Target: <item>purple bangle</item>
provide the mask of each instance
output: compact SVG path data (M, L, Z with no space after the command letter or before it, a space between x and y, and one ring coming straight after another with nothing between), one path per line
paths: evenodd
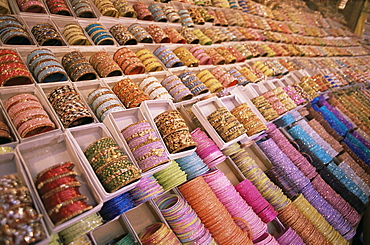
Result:
M154 130L149 132L144 135L139 136L141 137L136 137L128 142L128 145L130 149L132 149L138 146L138 145L150 140L159 139L158 136Z
M129 138L136 133L143 131L143 130L152 129L152 128L148 121L144 120L137 122L128 126L125 128L121 130L121 132L124 138L127 139Z
M149 152L153 149L161 149L163 148L162 144L160 140L147 144L132 152L135 158L135 159L139 159Z
M151 167L156 166L160 164L165 163L169 161L171 161L170 160L165 151L164 151L161 156L154 155L144 159L145 160L139 161L137 161L138 164L143 171L146 169L153 168Z

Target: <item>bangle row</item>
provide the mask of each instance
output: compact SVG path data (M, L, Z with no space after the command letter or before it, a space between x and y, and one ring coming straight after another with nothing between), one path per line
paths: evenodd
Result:
M170 110L162 113L155 117L154 120L158 128L158 130L162 137L168 149L171 154L192 149L196 148L196 144L192 138L184 120L181 115L177 110Z
M207 93L209 92L209 90L206 86L206 85L202 83L199 79L193 72L189 71L188 71L180 74L179 77L185 85L185 86L189 88L193 95L195 96Z
M104 78L114 76L122 76L122 71L118 64L114 61L108 53L104 51L94 53L90 58L89 61L90 63L98 73L100 77Z
M37 97L31 94L20 94L10 97L5 103L5 107L8 113L14 124L17 123L17 127L16 128L20 136L24 138L43 133L55 129L55 124L51 120L48 115L44 110L42 105L39 101ZM36 112L32 110L30 110L34 108L39 108L41 111L41 113L32 114ZM25 111L25 113L21 113Z
M67 41L69 45L91 45L90 41L89 41L85 35L83 30L81 26L77 24L71 23L66 25L65 25L63 30L63 34Z
M149 95L149 97L151 100L162 99L168 99L172 100L174 99L168 92L161 84L158 79L152 76L150 76L145 78L139 83L139 86L145 93Z
M41 24L37 24L32 27L31 32L40 46L61 46L65 45L63 40L59 33L53 25L49 23L39 23Z
M78 81L91 80L97 79L98 75L91 64L88 61L80 51L73 51L64 55L62 59L62 63L72 81L74 82Z
M23 62L21 58L16 51L9 49L3 49L0 55L1 60L0 63L0 86L13 85L32 84L32 76L28 70L26 65Z
M56 192L52 195L47 198L41 198L48 214L55 225L58 225L92 208L87 202L87 197L80 193L79 186L72 185L71 187L67 188L63 188ZM64 183L67 187L69 183L76 183L80 182L76 178L77 173L73 171L74 164L65 163L67 164L58 164L47 169L43 171L36 177L36 186L38 191L41 196L45 196L46 193L52 191L59 186L57 183L66 176L72 171L74 175L69 175L69 181Z
M138 42L134 36L130 33L126 27L121 24L115 24L117 25L113 25L110 29L110 32L116 40L120 45L136 45Z
M116 9L111 1L107 0L95 0L94 3L97 8L103 16L107 16L117 18L119 17L119 13L117 9Z
M134 9L127 1L123 0L118 0L114 2L113 1L114 6L118 11L119 12L119 16L123 17L136 18L137 16L137 15Z
M44 3L40 0L17 0L17 4L20 10L20 11L24 12L39 13L46 13L46 9Z
M28 54L27 60L29 60L28 66L30 70L39 83L49 82L53 82L66 81L67 79L67 74L63 67L55 56L50 50L46 49L36 49Z
M142 101L150 99L148 95L135 83L131 80L131 79L127 78L121 80L114 85L113 88L114 93L115 93L127 109L128 108L132 108L136 107L140 105Z
M85 30L88 34L95 45L115 45L114 40L110 33L99 23L95 23L97 22L90 24L85 27Z
M27 31L24 25L17 18L10 15L3 15L0 24L0 37L1 41L5 44L14 45L29 45L33 44L32 38L31 37Z
M197 76L200 80L202 82L205 84L211 93L216 93L221 92L224 88L222 84L217 80L209 70L201 70L197 75Z
M176 56L179 57L183 64L189 67L195 67L199 66L199 63L200 61L194 57L190 51L184 47L179 47L174 50L173 51Z
M162 28L155 24L152 24L145 28L148 33L152 36L155 43L170 43L170 37L164 32Z
M70 2L75 13L77 17L84 18L94 18L96 17L91 5L89 1L85 0L71 0Z
M178 102L186 100L193 98L193 94L191 92L182 82L176 75L171 75L162 80L161 84L162 84L171 95L174 99L175 102Z
M62 123L65 128L92 123L94 119L87 107L84 103L81 98L73 87L69 85L63 86L69 88L58 88L50 92L48 98L51 104ZM59 93L60 89L70 91L66 93ZM70 97L71 93L75 96Z
M72 14L67 5L65 1L66 0L46 0L46 3L49 10L51 14L54 14L68 16L72 16Z
M136 167L133 164L125 153L119 149L117 144L112 138L108 137L104 137L90 144L84 151L85 155L89 161L92 166L94 171L97 175L104 188L107 192L112 193L116 191L126 185L140 178L141 171ZM116 147L116 151L110 150L113 147ZM106 154L100 154L98 153L106 151Z

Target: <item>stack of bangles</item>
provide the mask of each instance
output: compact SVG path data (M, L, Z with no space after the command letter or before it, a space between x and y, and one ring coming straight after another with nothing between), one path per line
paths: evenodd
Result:
M128 27L128 32L129 30L131 34L134 35L134 36L138 42L143 43L153 43L153 39L151 35L147 32L145 28L143 28L140 24L136 23L134 23Z
M195 35L192 31L192 29L186 27L182 27L180 33L186 40L187 43L190 44L199 44L200 41L197 35Z
M112 220L121 215L125 212L135 207L135 203L132 196L129 192L125 192L121 194L120 194L109 200L104 202L103 206L99 213L105 221L109 221Z
M153 175L157 181L163 188L165 192L170 190L180 185L185 182L186 182L187 178L187 176L186 172L182 170L176 161L172 160L168 167L153 174Z
M191 92L182 82L180 78L179 78L175 75L170 75L161 81L162 86L166 88L166 89L174 99L175 102L178 102L188 100L193 98L193 94Z
M85 235L103 224L103 221L101 216L97 213L93 213L88 216L82 219L78 222L59 232L59 234L63 240L66 244L74 244L73 242L80 237Z
M187 71L182 73L178 76L186 86L187 87L188 87L194 96L195 96L207 93L209 92L209 90L204 83L202 83L196 75L191 71Z
M118 0L113 2L114 6L118 11L119 12L119 16L122 17L136 18L137 16L137 14L134 9L127 1L123 0Z
M32 76L28 70L27 67L23 62L21 58L16 51L8 49L0 49L0 86L15 85L32 84Z
M287 110L289 111L293 109L297 106L296 104L283 89L282 87L278 87L273 90L276 96Z
M164 29L164 31L168 36L170 39L171 43L177 43L184 44L188 41L174 28L172 27L168 27Z
M217 111L212 112L208 117L207 115L207 119L224 141L227 142L236 138L240 136L245 133L245 130L242 124L238 121L236 117L231 114L225 107L221 107L216 110Z
M61 46L65 45L63 40L59 33L53 25L49 23L41 23L34 25L31 30L31 31L39 45L42 46Z
M129 191L130 195L132 196L136 206L138 206L143 203L161 195L165 192L163 188L151 174L149 177L145 177L141 178L139 182L134 188Z
M236 44L235 47L235 49L239 51L246 59L250 59L254 56L252 54L244 45L240 44Z
M199 60L199 65L211 65L212 63L212 59L210 55L200 46L197 46L199 45L193 47L189 50L193 55L194 57Z
M202 176L214 193L219 200L225 207L234 219L236 224L243 230L251 233L252 239L253 241L261 237L267 230L267 225L260 218L240 195L232 184L226 176L222 171L218 169L214 169L203 175Z
M54 14L68 16L72 16L72 14L67 5L65 1L66 0L57 0L59 1L53 0L46 0L46 3L51 14Z
M46 240L46 235L45 228L42 222L42 215L40 215L34 207L35 203L33 202L29 188L23 182L17 175L10 174L8 175L4 175L0 177L0 188L2 196L1 207L4 214L2 221L7 230L7 234L1 234L1 240L3 244L26 244L42 242Z
M154 21L152 20L154 19L150 11L144 2L140 1L137 1L133 6L133 7L137 14L137 19L142 20Z
M217 50L216 51L224 57L226 64L232 64L236 62L237 61L236 57L232 54L224 47L219 47L215 49Z
M89 1L71 0L70 2L76 16L76 17L85 18L96 18L95 14Z
M246 59L246 57L237 49L233 46L228 46L227 49L231 55L232 55L236 58L236 62L244 62Z
M46 13L45 5L44 5L43 1L39 0L17 0L17 4L21 12L40 13Z
M189 150L195 149L197 145L190 134L189 129L184 120L181 116L180 112L176 110L169 110L160 114L154 118L154 121L170 153L171 154Z
M118 145L112 138L108 137L104 137L99 139L88 145L84 151L85 156L91 165L95 173L102 184L104 188L107 192L112 193L116 191L126 185L136 180L140 179L141 170L136 167L131 161L127 155L121 150L120 150Z
M0 18L0 34L1 32L0 38L3 44L16 45L29 45L33 44L32 38L25 28L24 24L15 17L10 15L1 15ZM0 1L0 7L1 9L1 5L2 1Z
M48 99L63 125L66 128L87 124L94 122L94 118L88 108L85 104L80 96L74 88L70 85L66 85L61 87L57 87L56 89L52 90L48 96Z
M185 157L184 157L176 159L176 161L182 170L186 173L187 177L187 180L189 180L204 174L209 171L208 167L198 155L194 152L189 155Z
M216 51L217 50L213 48L210 48L206 49L207 54L211 57L213 65L224 65L226 62L225 58L220 54Z
M189 6L188 11L194 23L195 24L200 25L204 25L205 23L205 21L201 14L198 10L198 8L194 7L190 7Z
M81 184L76 177L78 174L73 169L75 165L71 162L61 162L63 163L56 164L38 173L36 177L35 185L44 205L45 208L50 218L56 226L61 224L75 217L92 208L92 206L87 203L88 198L80 192L79 188Z
M19 134L23 138L24 138L50 131L55 128L55 124L50 120L49 116L36 96L32 94L26 93L22 93L13 96L7 99L4 106L7 112Z
M193 29L192 33L198 37L199 41L200 44L203 45L212 45L212 40L199 29Z
M227 39L227 37L223 34L222 33L222 37L219 34L219 32L217 35L215 29L208 28L204 28L202 31L202 33L206 36L211 39L213 44L217 44L221 43ZM225 38L225 40L221 39L224 38Z
M113 25L110 29L110 32L118 43L121 45L136 45L138 42L134 36L134 35L130 33L126 27L121 24L115 24L117 25Z
M202 7L198 7L198 10L201 15L206 22L213 22L215 18L214 17L214 16L209 13L206 9Z
M137 107L145 100L150 100L149 96L134 82L129 78L125 78L117 82L113 87L113 91L121 101L127 109L128 108L132 108Z
M67 81L67 74L63 67L53 53L53 52L48 49L36 49L28 54L27 59L28 66L30 70L39 83L48 82L52 82Z
M165 150L165 148L161 140L158 136L156 132L151 126L147 120L143 120L132 124L122 129L121 132L131 151L137 163L143 172L147 171L159 165L169 162L170 160Z
M107 87L100 87L88 93L87 101L90 107L93 111L100 121L104 121L105 117L110 113L117 111L121 111L125 110L125 109L120 102L119 98Z
M202 159L206 165L210 168L214 167L225 160L226 156L221 152L217 146L213 141L211 138L209 138L207 134L199 128L196 128L195 130L191 132L191 134L194 140L197 144L197 147L196 152L201 159L202 157Z
M152 52L145 48L142 49L136 52L136 56L141 60L144 65L147 72L151 72L162 71L163 69L162 65L156 57L156 56L152 54Z
M183 66L183 64L181 61L171 50L164 46L160 46L162 47L157 48L153 53L159 58L166 67L166 68L170 68Z
M283 88L284 90L287 94L294 102L296 105L300 105L304 103L305 103L305 99L303 98L302 97L293 87L288 85Z
M155 43L170 43L171 41L170 37L164 32L162 28L155 24L151 24L145 28L148 33L152 36Z
M194 27L194 24L190 15L187 9L183 9L178 11L178 14L180 17L181 22L182 26L189 27L189 28Z
M175 245L181 245L181 244L172 230L165 225L164 223L158 222L152 224L148 226L143 230L139 236L140 240L143 245L168 244Z
M151 13L153 17L153 21L158 22L167 22L167 18L164 12L159 4L151 4L148 8Z
M99 76L103 78L114 76L122 76L122 71L119 66L111 57L108 53L104 51L100 51L95 53L90 57L89 62L93 65L94 69L98 72Z
M256 62L251 66L261 72L267 77L277 76L277 75L273 73L275 72L263 63L260 61L258 61Z
M178 187L179 191L198 216L204 225L210 232L217 244L240 244L249 245L253 244L249 233L242 230L236 223L225 207L220 201L206 182L203 177L199 176Z
M124 74L127 75L141 74L145 73L145 66L132 50L126 47L122 47L115 52L113 56L114 61L120 66Z
M72 51L72 52L65 54L62 59L62 64L73 82L78 81L93 80L99 77L98 76L98 75L91 64L88 61L80 51Z
M261 95L256 97L251 100L253 104L254 104L259 111L266 120L266 121L270 121L279 117L279 115L272 107L267 101L264 96Z
M177 55L175 56L179 57L183 64L189 67L198 67L199 65L199 60L195 58L189 50L184 47L179 47L175 49L174 50L173 52Z
M225 16L222 10L221 9L217 9L216 8L215 13L219 22L221 26L227 26L229 25L228 21ZM221 1L227 3L229 2L226 1Z
M114 39L110 33L99 23L98 23L95 22L90 24L85 27L85 30L90 37L92 41L93 41L95 45L115 45Z
M0 144L4 144L9 143L13 141L14 141L14 139L11 133L11 131L6 122L1 119L0 120Z
M246 103L242 103L234 108L230 111L238 120L243 125L247 132L247 135L250 136L263 131L267 129L265 125L252 110Z
M168 92L161 84L157 78L152 76L149 76L140 81L139 86L146 94L148 94L151 100L162 99L166 99L173 100L173 98Z
M224 88L221 83L217 80L209 70L201 70L197 75L197 76L208 88L211 93L216 93L221 92Z
M260 81L261 79L248 67L250 66L244 66L240 68L239 71L245 78L249 80L249 81L254 83Z
M166 15L167 19L171 22L176 23L180 21L180 17L174 8L170 5L166 5L163 7L163 11Z
M238 82L236 83L239 85L245 85L250 82L249 81L249 80L240 73L236 68L233 68L228 71Z
M108 16L112 17L117 18L119 17L119 13L117 9L116 9L111 1L107 0L94 0L94 3L97 8L103 16Z
M214 76L225 88L233 86L237 84L238 82L238 80L233 77L226 69L219 66L215 67L217 68L213 68L211 72Z
M273 91L268 91L262 94L262 95L265 99L278 114L281 115L288 111L285 107L277 97L274 93Z
M91 45L90 41L88 39L85 35L83 30L81 26L77 24L73 23L68 23L70 24L65 25L63 30L63 34L65 38L69 45Z
M211 244L215 243L215 242L210 233L204 226L203 224L196 214L187 202L177 195L173 194L166 194L158 199L156 203L161 213L169 224L171 228L175 233L178 238L182 244L189 244L193 243L198 244Z
M247 179L246 179L241 182L235 186L235 188L239 193L242 198L251 206L253 210L261 219L266 224L270 222L276 218L278 214L270 203L266 201L266 200L260 193L254 185Z

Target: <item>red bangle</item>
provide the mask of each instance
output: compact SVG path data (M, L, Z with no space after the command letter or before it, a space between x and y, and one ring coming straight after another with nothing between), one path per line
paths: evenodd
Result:
M80 200L67 205L60 208L59 212L51 214L50 217L56 225L58 225L66 221L71 219L76 216L83 213L84 212L91 209L92 207L83 200Z
M26 84L32 84L32 77L28 70L21 68L16 68L11 70L10 70L5 73L0 75L0 86L23 85Z
M25 100L27 101L23 101L19 102L9 108L8 113L11 119L14 120L17 115L23 111L35 108L38 108L43 109L42 105L37 101L31 100Z
M59 178L51 182L47 183L40 187L41 186L36 186L40 195L44 195L55 188L59 187L63 185L67 185L69 183L75 182L77 181L75 176L78 174L74 171L70 171L69 175L64 177Z
M73 187L61 191L43 200L44 205L47 210L51 210L53 208L66 201L81 195L80 190L79 192L79 187Z
M10 108L11 107L17 103L23 101L31 101L29 100L38 101L36 102L40 101L38 99L35 95L27 93L22 93L13 96L6 100L5 104L4 105L6 110L8 111Z
M36 175L36 185L37 185L42 182L43 182L52 177L57 176L63 173L71 171L74 167L75 165L71 162L63 162L59 164L57 164L49 168L44 170Z

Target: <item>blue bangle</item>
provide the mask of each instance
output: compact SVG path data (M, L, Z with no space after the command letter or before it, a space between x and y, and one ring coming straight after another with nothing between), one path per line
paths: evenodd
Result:
M180 59L178 59L177 57L173 59L166 63L166 67L169 68L178 67L183 66L183 64Z
M44 70L39 74L38 78L38 82L42 83L53 82L66 81L67 79L67 75L65 71L60 67L48 67L48 68Z
M47 49L38 49L34 50L28 54L27 59L27 64L29 64L32 59L37 56L43 54L49 54L53 56L54 56L53 52Z
M58 61L52 60L47 60L49 61L45 61L41 63L34 68L33 74L36 76L38 76L39 73L46 67L51 66L49 67L57 66L61 68L63 68L63 67Z
M3 35L2 35L1 39L4 44L9 44L9 45L13 44L22 45L28 45L32 44L31 40L29 35L22 30L24 29L19 29L23 31L13 31L7 32ZM15 40L10 40L13 38L15 38Z
M97 38L94 42L96 45L114 45L114 41L112 36L108 34L106 35L102 35Z
M102 28L101 24L97 23L93 23L85 27L85 29L88 33L89 31L90 30L95 27L99 27Z
M122 111L126 109L121 105L122 106L116 106L112 108L111 108L103 113L100 118L101 121L104 121L105 117L110 113L118 111Z
M55 56L50 55L46 54L47 55L41 55L34 59L31 63L30 65L29 63L29 67L32 73L35 70L37 63L41 62L45 60L46 61L50 60L57 61L57 58L56 60Z
M168 47L162 46L158 48L152 53L158 57L159 54L163 51L169 48L166 48Z
M194 95L198 95L202 93L206 93L209 92L208 88L203 84L203 85L198 86L200 87L196 87L196 88L191 90L191 91Z
M162 60L167 58L168 56L169 55L173 55L171 54L175 55L171 50L167 49L166 49L160 53L157 57L161 59Z
M12 27L16 26L14 27L20 27L18 28L23 29L23 25L18 21L17 20L13 20L9 19L11 20L4 20L0 22L0 28L7 27L5 26L11 25Z

